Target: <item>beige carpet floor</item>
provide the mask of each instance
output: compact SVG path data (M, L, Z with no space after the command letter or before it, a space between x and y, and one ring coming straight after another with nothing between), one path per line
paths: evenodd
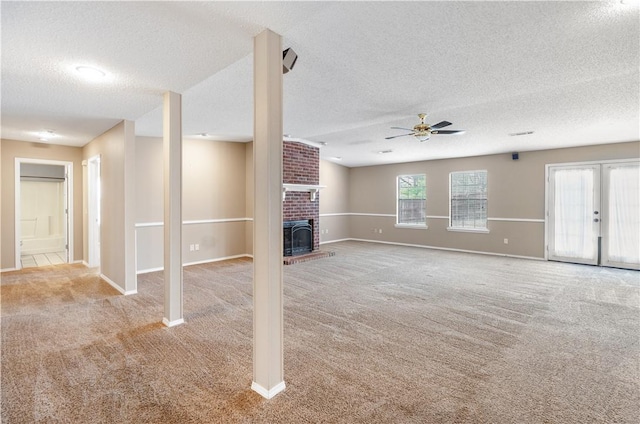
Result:
M356 242L331 244L336 256L285 267L285 391L268 401L250 390L252 374L252 261L237 260L187 267L184 271L185 324L171 328L162 327L163 274L159 273L140 275L138 295L122 296L88 269L76 264L37 268L1 274L1 381L2 423L559 423L639 423L640 405L640 272Z

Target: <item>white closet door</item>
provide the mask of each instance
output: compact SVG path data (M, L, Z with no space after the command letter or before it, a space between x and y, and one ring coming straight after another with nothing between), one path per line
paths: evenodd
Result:
M598 239L600 235L601 216L600 211L600 164L592 165L561 166L549 168L549 248L548 259L554 260L597 265L598 261Z
M601 264L605 266L640 269L640 163L635 161L630 163L612 163L603 165L603 216L602 253Z

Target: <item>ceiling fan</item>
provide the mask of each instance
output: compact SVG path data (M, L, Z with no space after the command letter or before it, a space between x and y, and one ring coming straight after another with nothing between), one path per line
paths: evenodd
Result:
M445 120L433 125L426 124L425 121L426 114L420 113L418 116L421 122L413 127L413 129L398 127L390 127L393 129L399 129L411 131L411 133L385 137L387 140L405 136L415 136L419 141L423 142L429 140L431 134L459 134L464 133L464 130L440 130L443 128L453 124Z

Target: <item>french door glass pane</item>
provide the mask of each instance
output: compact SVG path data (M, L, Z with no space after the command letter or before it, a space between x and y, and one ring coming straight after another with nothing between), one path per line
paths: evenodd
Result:
M594 207L594 174L592 169L565 169L555 171L555 191L554 202L555 224L554 233L555 255L568 258L593 258L595 254L594 237L595 239L594 229L592 224Z
M608 240L608 260L615 262L636 264L640 263L640 167L636 165L628 165L611 168L609 176L609 198L608 211L609 217Z

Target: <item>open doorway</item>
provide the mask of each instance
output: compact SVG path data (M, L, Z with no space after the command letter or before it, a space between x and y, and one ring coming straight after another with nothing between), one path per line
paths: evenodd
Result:
M32 267L68 263L72 261L71 245L72 235L72 171L73 167L71 162L16 158L15 198L16 268Z

